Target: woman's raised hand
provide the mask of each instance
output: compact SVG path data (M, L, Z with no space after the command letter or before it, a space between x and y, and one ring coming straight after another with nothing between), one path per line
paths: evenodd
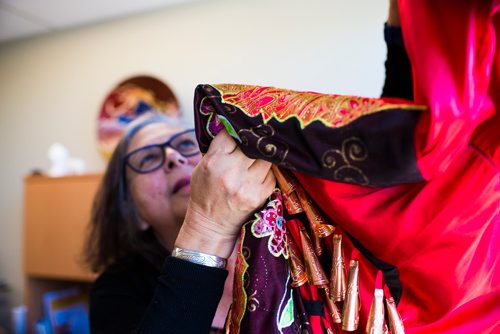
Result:
M398 27L400 26L400 16L399 11L398 0L389 0L389 9L388 14L387 23L389 26Z
M271 163L263 160L257 160L246 157L226 131L222 130L213 140L208 151L194 170L191 181L191 195L185 219L176 241L175 246L227 258L231 254L242 224L249 218L250 214L263 205L275 187L276 182L271 169Z

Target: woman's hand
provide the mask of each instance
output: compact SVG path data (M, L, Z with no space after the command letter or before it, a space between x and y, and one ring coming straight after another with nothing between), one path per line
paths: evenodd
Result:
M388 14L387 23L389 26L398 27L400 26L400 17L399 13L398 0L389 0L389 10Z
M208 151L194 170L191 181L191 194L185 219L178 236L175 245L179 247L228 258L232 251L241 226L249 218L250 214L263 205L275 187L275 179L271 169L271 163L263 160L251 159L245 156L227 132L223 130L213 140Z

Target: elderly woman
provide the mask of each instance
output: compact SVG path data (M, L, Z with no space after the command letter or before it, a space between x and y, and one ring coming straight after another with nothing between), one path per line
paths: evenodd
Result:
M90 291L90 320L92 333L206 333L222 327L231 301L231 290L223 287L227 276L226 263L233 250L241 225L252 212L263 204L276 184L268 162L247 158L225 131L217 135L205 157L200 154L193 129L184 129L165 116L155 114L139 118L130 125L111 158L93 207L91 227L86 250L87 260L93 270L101 273Z

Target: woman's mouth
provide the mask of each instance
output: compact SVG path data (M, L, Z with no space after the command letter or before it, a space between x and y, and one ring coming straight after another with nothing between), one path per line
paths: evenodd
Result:
M189 193L190 187L190 177L186 177L177 181L174 186L172 192L172 194L175 194L179 192L185 192Z

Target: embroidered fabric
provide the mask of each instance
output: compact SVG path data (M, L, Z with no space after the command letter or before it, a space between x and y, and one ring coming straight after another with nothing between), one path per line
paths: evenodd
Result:
M228 333L264 332L269 333L295 333L306 330L313 333L340 332L342 326L380 328L380 301L382 290L388 314L391 332L400 333L403 329L407 333L452 333L469 332L492 333L498 328L500 281L497 255L500 251L497 235L500 219L500 138L497 133L500 127L499 106L500 52L495 40L500 33L499 2L463 0L458 7L454 1L402 1L400 5L405 41L413 68L416 105L397 100L357 98L241 85L200 85L195 94L196 129L201 149L206 150L213 136L224 127L235 138L245 155L270 161L294 177L272 196L270 204L242 229L242 239L234 283L235 299L229 320ZM331 276L333 241L336 234L341 234L345 266L357 262L357 273L348 275L345 300L329 303ZM395 289L391 282L396 275L401 285ZM345 319L339 324L337 310Z

